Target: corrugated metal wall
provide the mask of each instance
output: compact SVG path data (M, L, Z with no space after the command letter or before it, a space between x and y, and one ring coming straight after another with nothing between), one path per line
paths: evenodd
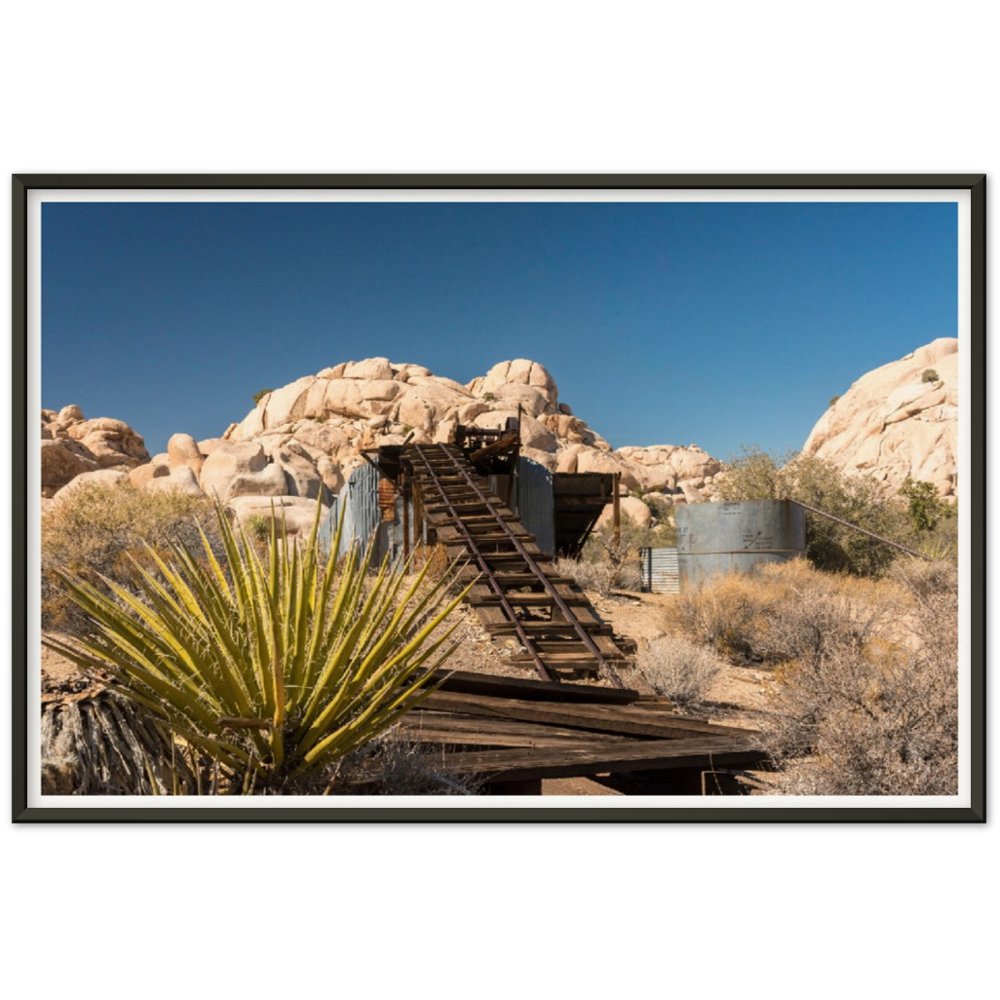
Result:
M644 548L640 550L640 567L641 589L646 592L661 593L680 593L680 585L678 553L677 548Z
M382 516L379 507L378 470L366 463L353 471L348 480L333 503L321 533L321 542L328 551L338 520L343 512L344 521L338 558L347 553L353 539L363 549L368 545L372 535L378 531ZM377 562L384 553L377 552L377 545L373 557Z
M518 515L526 530L535 536L537 545L542 552L553 555L555 550L554 506L552 484L552 473L543 466L522 456L518 462Z
M392 560L403 555L403 500L400 496L390 499L391 482L380 476L377 469L366 463L354 471L338 495L333 500L330 511L320 529L319 538L323 551L328 552L342 510L345 516L338 559L346 554L353 539L363 550L372 542L371 564L378 566L388 553ZM412 543L414 530L412 501L410 507L410 530Z
M517 471L517 495L507 502L510 489L510 476L491 475L487 477L488 489L511 509L519 518L525 529L536 537L536 542L541 551L550 555L555 554L555 532L553 488L553 475L546 468L525 457L519 456Z

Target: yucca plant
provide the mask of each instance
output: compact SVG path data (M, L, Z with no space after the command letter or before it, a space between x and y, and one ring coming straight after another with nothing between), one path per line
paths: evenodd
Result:
M232 790L288 791L310 786L340 758L385 731L432 690L429 677L451 652L445 619L468 591L448 599L455 567L435 582L425 581L426 567L405 587L408 567L384 561L377 571L368 572L368 557L355 544L337 564L343 523L339 524L327 559L322 558L318 543L319 512L305 544L289 540L284 525L274 520L266 552L262 553L216 508L225 557L218 560L204 534L200 554L177 542L167 559L150 550L155 573L135 562L134 592L106 579L107 593L65 571L58 574L71 599L85 611L95 629L85 640L42 640L86 670L103 673L111 686L146 709L153 717L224 770Z

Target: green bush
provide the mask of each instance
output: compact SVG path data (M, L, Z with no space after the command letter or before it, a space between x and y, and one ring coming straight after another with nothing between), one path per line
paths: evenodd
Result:
M927 369L922 372L921 381L924 383L932 383L940 381L940 377L936 370L931 369Z
M803 459L792 457L781 458L752 446L730 462L719 487L719 499L734 501L789 498L802 501L840 519L894 541L906 537L908 528L904 506L883 485L870 477L844 475L832 463L814 457ZM818 568L830 571L844 571L859 575L881 575L898 553L894 548L829 519L806 511L807 558Z
M830 398L828 405L829 409L830 408L834 407L841 397L840 395L835 395Z
M259 404L262 398L275 390L268 388L259 391L252 396L253 401L255 406Z
M270 538L272 518L267 515L257 513L250 515L247 519L245 526L248 535L256 541L260 543L264 543Z
M942 518L950 518L956 514L953 506L941 498L933 484L925 481L916 481L907 476L898 494L907 502L910 524L914 532L932 532Z

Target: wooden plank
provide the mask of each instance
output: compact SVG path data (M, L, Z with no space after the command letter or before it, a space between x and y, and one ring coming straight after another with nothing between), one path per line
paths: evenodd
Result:
M456 745L543 747L595 742L625 742L632 738L610 734L583 733L579 730L511 720L464 716L434 711L424 712L418 709L405 716L396 730L402 738L413 742Z
M521 593L505 591L504 597L508 604L514 607L544 607L551 608L556 606L555 598L549 595L536 593ZM488 593L470 592L466 599L469 604L474 606L491 605L501 605L501 598L485 587ZM566 606L577 607L588 603L585 597L569 595L560 595Z
M499 571L494 574L498 582L505 586L527 586L541 583L534 573L503 571ZM570 591L573 578L546 573L547 579L554 584L564 586ZM578 589L575 593L581 593Z
M729 728L665 713L655 713L645 709L635 709L628 705L559 704L515 699L490 698L471 694L459 694L437 690L421 704L428 709L459 712L465 714L539 722L554 725L622 734L681 739L693 735L714 736L735 741L745 739L745 734Z
M763 752L748 744L709 738L675 739L615 744L599 743L547 748L512 749L446 754L437 760L440 768L449 773L479 774L492 781L552 777L581 777L598 773L620 773L639 770L760 764L764 757Z
M565 621L525 621L519 622L526 634L541 634L556 635L565 634L567 638L574 637L578 635L572 623ZM583 629L590 635L604 635L609 636L613 634L613 628L609 625L581 622ZM513 631L513 624L508 621L497 626L496 631Z
M596 704L632 704L641 697L636 690L528 679L482 674L464 671L448 671L442 668L433 675L438 678L443 674L448 675L439 690L445 692L474 694L529 700L564 702L588 702Z

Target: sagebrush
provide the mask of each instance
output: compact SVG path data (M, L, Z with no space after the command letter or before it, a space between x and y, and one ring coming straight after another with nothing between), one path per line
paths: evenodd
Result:
M135 576L134 560L147 569L156 568L148 553L164 554L174 542L197 547L203 532L216 556L222 552L212 500L175 491L142 490L127 484L87 484L56 500L43 515L41 525L42 629L77 635L85 634L89 626L88 618L57 582L56 570L63 570L101 588L105 579L130 589Z
M850 795L901 795L954 794L957 787L958 720L957 607L957 573L949 563L930 564L907 558L896 563L891 579L875 580L817 571L802 560L763 566L754 574L725 576L672 602L671 623L695 642L708 646L737 665L751 663L771 669L770 704L758 721L761 742L783 774L778 787L783 794Z
M681 707L688 708L702 701L715 678L724 669L724 662L711 650L681 637L663 636L652 640L639 651L637 666L642 674L658 694L671 700Z

